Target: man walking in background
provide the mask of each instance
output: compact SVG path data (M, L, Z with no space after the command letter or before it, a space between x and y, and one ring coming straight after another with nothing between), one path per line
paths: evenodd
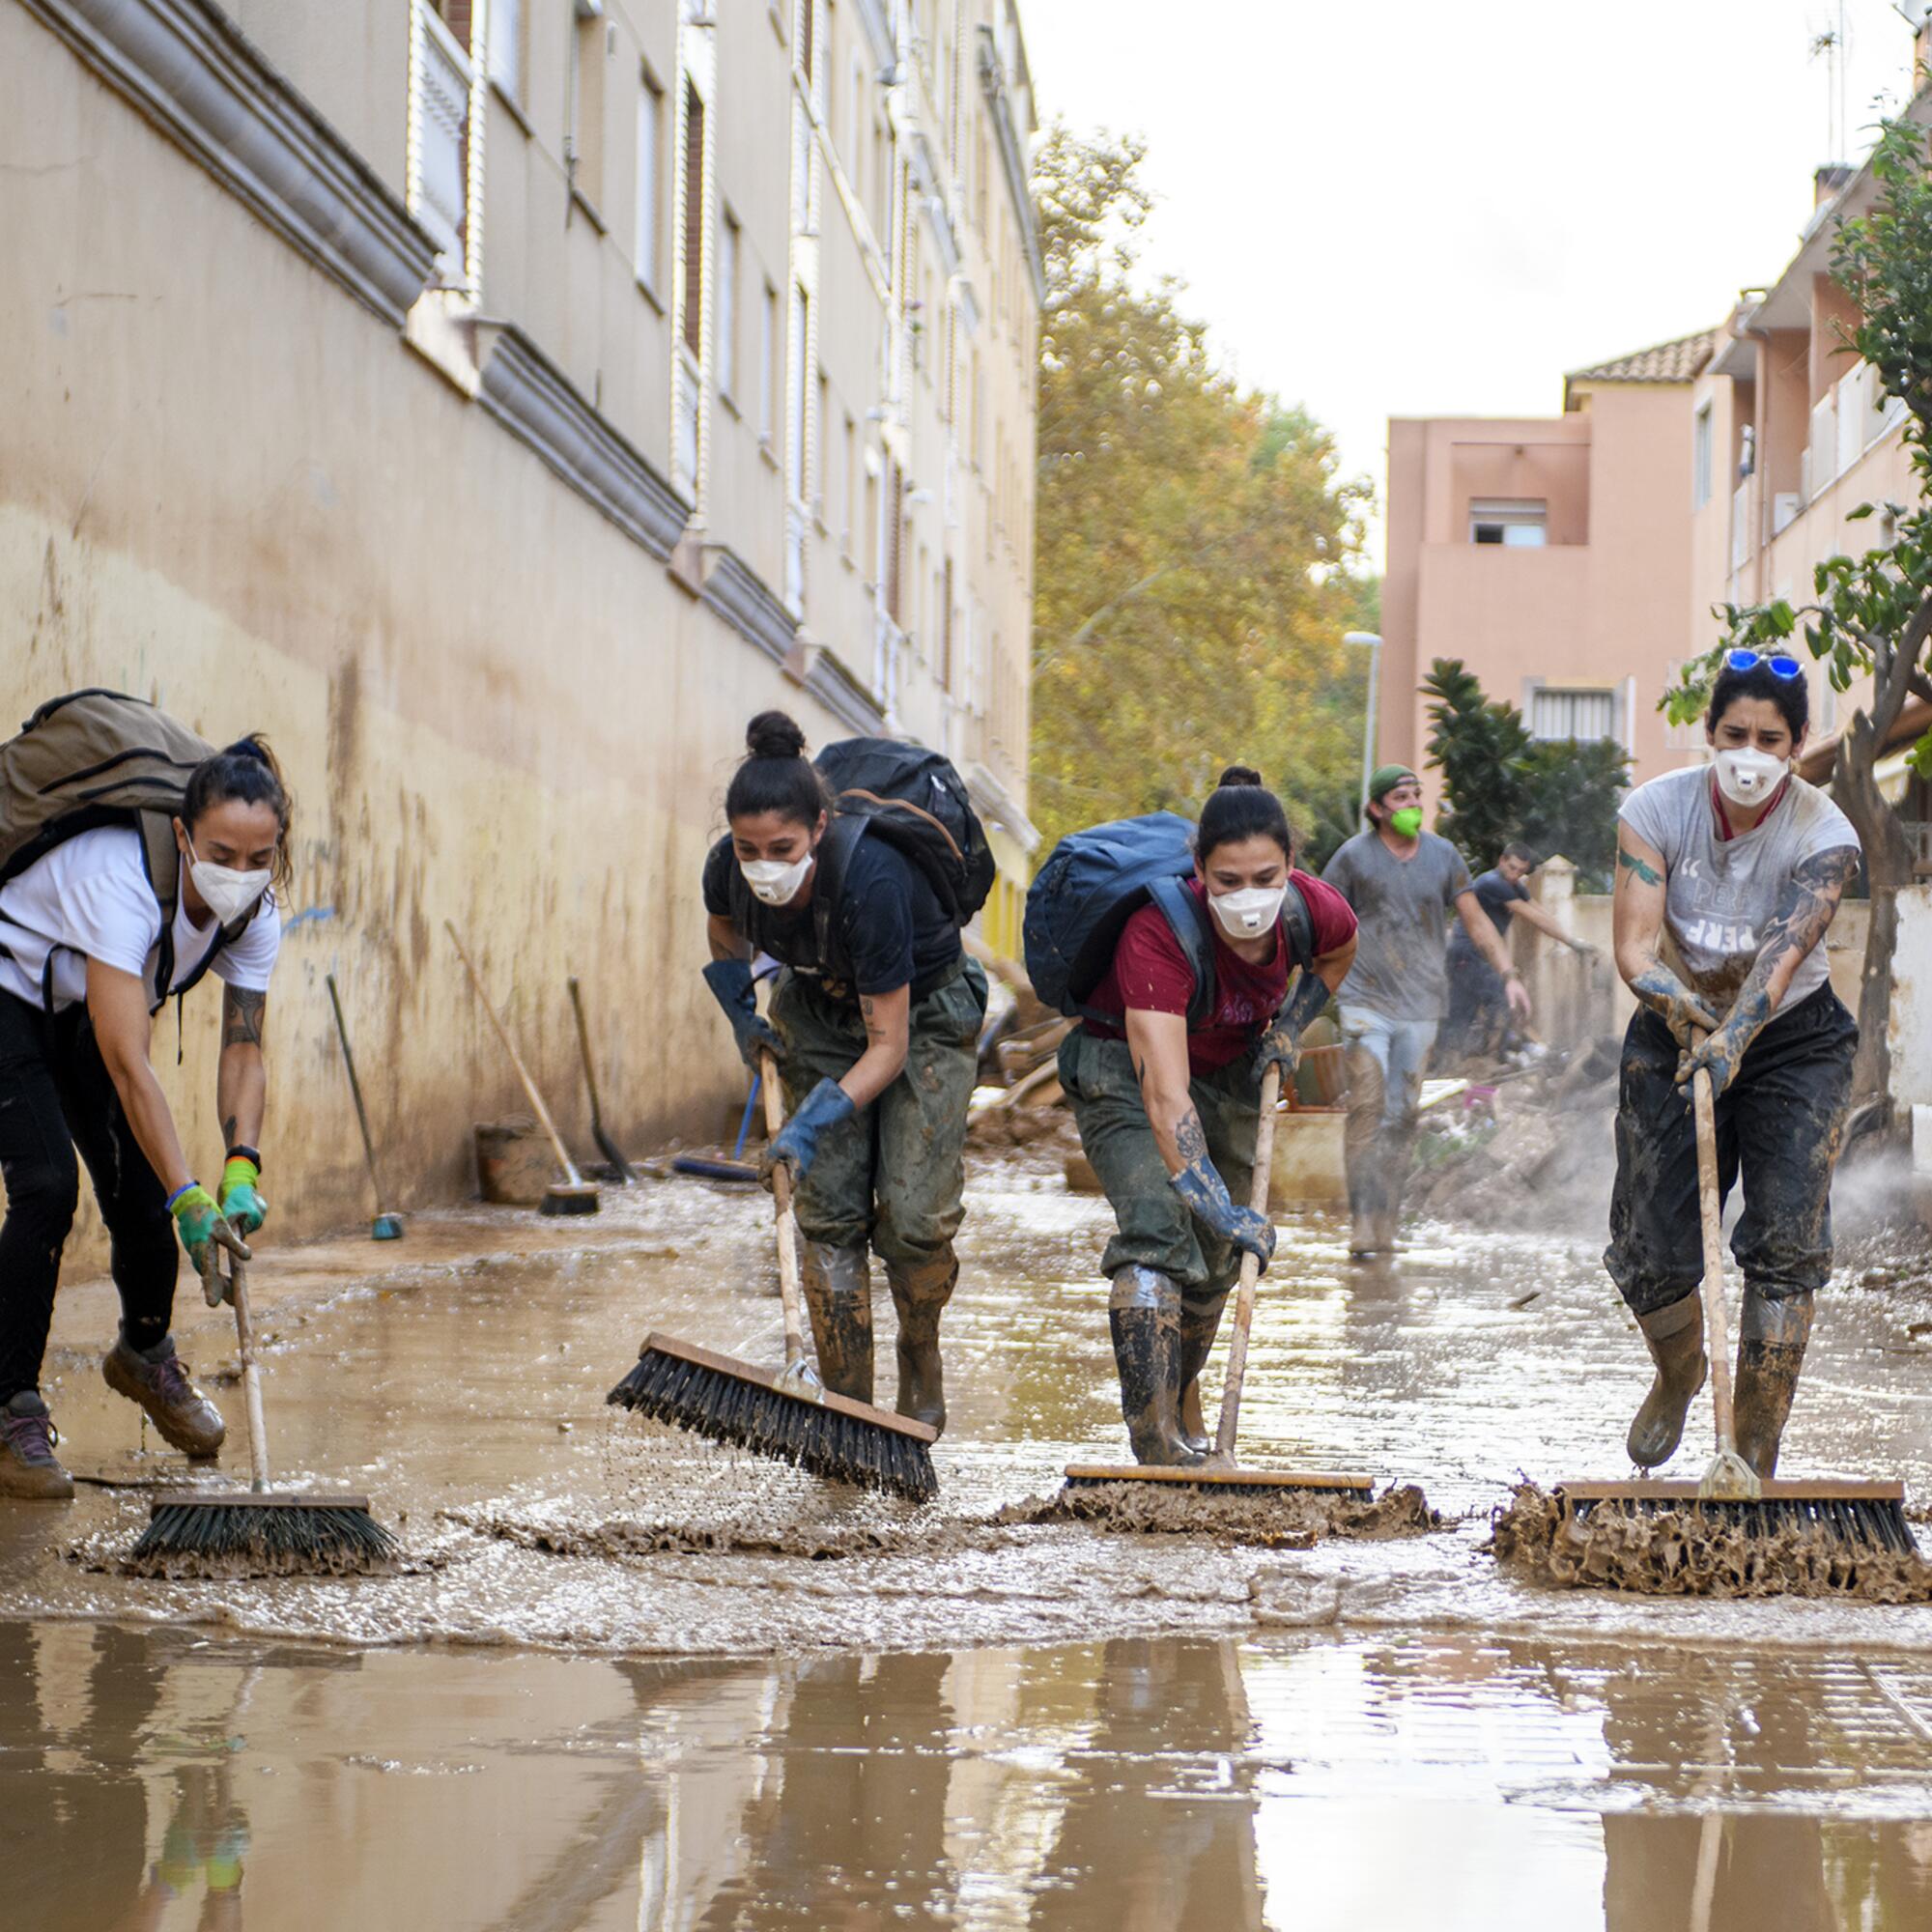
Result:
M1349 1110L1346 1132L1346 1166L1352 1224L1350 1253L1357 1258L1393 1251L1414 1132L1421 1079L1447 1004L1445 912L1455 911L1469 941L1501 980L1508 1009L1526 1021L1531 1006L1498 932L1477 898L1466 866L1450 841L1422 830L1421 784L1405 765L1384 765L1370 778L1366 829L1345 842L1330 860L1322 877L1346 896L1358 918L1358 951L1336 999L1348 1054Z

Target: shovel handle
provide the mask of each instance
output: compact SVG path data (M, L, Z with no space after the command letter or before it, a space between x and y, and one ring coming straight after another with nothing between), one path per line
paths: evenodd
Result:
M782 1161L773 1164L772 1180L784 1333L785 1362L787 1369L805 1361L804 1325L796 1225L791 1209L792 1187L789 1170ZM760 1088L768 1138L775 1138L785 1122L783 1102L776 1060L768 1051L760 1054Z
M1703 1266L1703 1302L1718 1454L1736 1456L1729 1321L1723 1260L1719 1166L1715 1123L1715 1100L1708 1071L1699 1067L1692 1076L1692 1102L1695 1126ZM1692 1029L1692 1046L1701 1046L1707 1037L1702 1030Z
M1254 1254L1243 1252L1214 1453L1217 1462L1233 1460L1261 1262ZM1282 1072L1278 1063L1270 1065L1263 1076L1249 1206L1264 1216L1268 1213L1272 1175L1272 1156Z
M593 1120L601 1126L601 1109L585 1018L581 998L580 983L577 978L570 977L567 983L578 1034Z

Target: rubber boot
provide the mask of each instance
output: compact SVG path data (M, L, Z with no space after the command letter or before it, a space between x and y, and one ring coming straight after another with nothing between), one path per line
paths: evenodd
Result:
M1694 1292L1669 1306L1639 1318L1639 1324L1656 1369L1654 1380L1630 1428L1626 1444L1631 1462L1646 1469L1665 1463L1679 1446L1689 1404L1707 1379L1708 1362L1704 1348L1701 1293Z
M1814 1295L1809 1290L1777 1298L1766 1297L1747 1282L1741 1311L1738 1361L1734 1389L1735 1432L1739 1453L1763 1480L1776 1474L1782 1433L1790 1411L1812 1323Z
M804 1293L810 1316L821 1381L826 1389L870 1405L873 1398L873 1347L868 1249L863 1243L845 1248L801 1238L799 1248Z
M1215 1340L1227 1297L1227 1291L1198 1298L1183 1295L1180 1306L1179 1339L1179 1351L1178 1415L1178 1431L1186 1448L1205 1458L1214 1446L1204 1418L1199 1379Z
M1345 1169L1351 1218L1350 1253L1352 1258L1369 1258L1380 1251L1380 1218L1385 1203L1378 1146L1385 1087L1379 1064L1367 1048L1355 1043L1347 1049L1348 1111L1345 1125Z
M1114 1276L1109 1305L1110 1326L1121 1380L1122 1411L1135 1460L1142 1464L1190 1467L1203 1460L1182 1441L1179 1428L1180 1294L1176 1283L1156 1270L1137 1265L1123 1268Z
M928 1425L943 1434L946 1418L943 1372L938 1343L940 1315L950 1299L957 1279L957 1264L950 1243L939 1255L916 1262L887 1263L887 1276L898 1320L896 1412Z

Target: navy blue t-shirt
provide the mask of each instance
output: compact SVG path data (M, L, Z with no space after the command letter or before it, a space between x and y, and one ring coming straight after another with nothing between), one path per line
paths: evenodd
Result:
M1513 883L1492 868L1476 877L1473 889L1479 902L1500 934L1507 937L1514 905L1531 898L1526 883L1520 881ZM1474 945L1459 922L1452 931L1450 944L1453 952L1478 956Z
M758 905L755 930L742 935L788 968L843 982L847 971L854 994L873 995L930 980L961 952L958 931L922 869L881 836L860 837L849 854L838 900L832 913L834 959L829 965L819 957L814 908L810 902L801 910ZM702 893L708 914L733 920L732 876L738 865L728 834L713 846L703 867Z

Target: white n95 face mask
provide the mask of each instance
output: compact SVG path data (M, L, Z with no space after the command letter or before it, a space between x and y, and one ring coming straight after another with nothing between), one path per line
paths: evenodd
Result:
M197 858L189 841L189 876L196 891L221 926L230 924L264 895L272 880L270 869L239 870Z
M1738 748L1719 751L1715 758L1716 778L1720 794L1732 803L1744 807L1757 806L1767 800L1788 772L1788 761L1752 748Z
M813 854L808 852L803 858L792 864L776 861L740 861L740 868L753 895L763 903L782 906L795 897L813 863Z
M1271 931L1277 922L1285 896L1285 888L1269 889L1256 888L1218 895L1208 895L1208 904L1225 932L1233 939L1254 939Z

